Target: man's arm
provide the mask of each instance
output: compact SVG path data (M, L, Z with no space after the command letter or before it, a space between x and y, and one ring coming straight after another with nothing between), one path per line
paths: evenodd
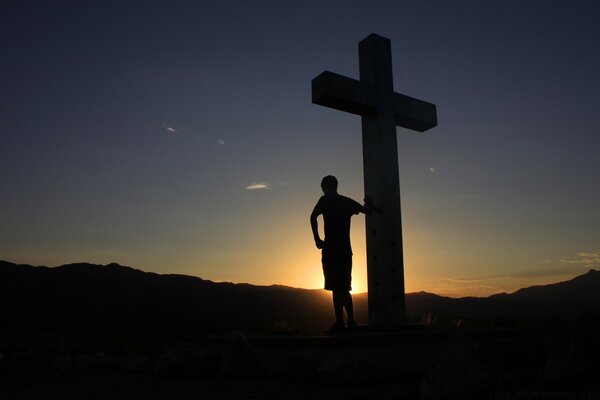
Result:
M318 223L317 219L318 217L321 213L319 209L318 208L318 202L311 214L310 219L311 226L313 235L315 242L315 244L318 249L322 249L324 245L324 241L320 239L318 228Z

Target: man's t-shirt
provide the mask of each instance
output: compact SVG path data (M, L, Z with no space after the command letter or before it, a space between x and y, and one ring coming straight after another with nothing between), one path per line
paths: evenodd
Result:
M325 195L320 198L315 207L316 215L323 214L324 222L325 244L324 251L331 252L351 253L350 230L351 217L359 213L362 208L361 204L347 197L337 194Z

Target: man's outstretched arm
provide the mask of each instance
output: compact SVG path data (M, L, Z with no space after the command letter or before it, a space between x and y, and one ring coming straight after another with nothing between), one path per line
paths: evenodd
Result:
M318 211L316 205L311 214L310 219L310 221L313 235L315 242L315 244L318 249L322 249L324 245L324 241L320 239L318 228L318 223L317 219L318 217L321 213Z

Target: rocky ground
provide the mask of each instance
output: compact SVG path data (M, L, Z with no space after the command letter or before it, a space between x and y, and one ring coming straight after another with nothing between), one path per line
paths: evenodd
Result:
M572 398L600 399L600 331L598 323L539 329L439 330L405 330L397 332L361 332L332 336L304 335L246 336L238 331L226 335L199 338L193 341L162 343L143 347L105 351L77 351L70 349L62 335L37 335L30 338L25 346L6 349L0 357L0 399L282 399L477 399L487 398L510 399Z

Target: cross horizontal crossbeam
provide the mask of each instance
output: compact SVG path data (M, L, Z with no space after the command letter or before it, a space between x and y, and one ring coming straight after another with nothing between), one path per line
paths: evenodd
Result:
M328 71L325 71L312 80L312 103L363 116L373 116L377 114L378 110L376 102L376 86ZM402 127L420 132L423 132L437 125L436 105L398 93L393 93L393 112L396 125Z

